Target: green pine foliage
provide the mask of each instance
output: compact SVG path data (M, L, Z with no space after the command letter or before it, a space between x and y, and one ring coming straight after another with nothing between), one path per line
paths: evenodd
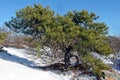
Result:
M88 63L86 64L91 64L89 65L93 68L92 69L94 72L95 73L101 76L102 76L102 74L101 70L110 70L110 67L104 64L101 60L97 59L91 55L90 54L86 54L85 56L84 54L83 60L84 60Z
M0 31L0 45L3 45L5 38L6 40L7 35L8 34L2 31Z
M38 4L37 6L36 4L33 6L28 6L16 12L16 17L11 19L10 21L6 22L6 26L7 26L12 30L16 32L23 33L30 36L34 37L34 39L37 43L38 49L38 47L47 46L54 50L62 50L63 53L68 54L72 51L74 51L78 52L78 55L83 56L84 60L91 63L93 67L94 71L98 71L102 69L106 69L106 66L102 64L103 63L99 60L97 60L93 57L88 54L91 52L96 52L103 55L108 55L113 52L112 51L112 50L106 40L107 40L107 33L108 27L105 23L101 22L96 22L95 19L96 21L99 17L94 14L96 13L89 13L89 12L85 10L79 11L72 11L62 16L58 14L55 14L55 12L51 10L50 9L49 7L45 7L45 8ZM89 56L84 56L87 55ZM98 65L95 65L96 64Z

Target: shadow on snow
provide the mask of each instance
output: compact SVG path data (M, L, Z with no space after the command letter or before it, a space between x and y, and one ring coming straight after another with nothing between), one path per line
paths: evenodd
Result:
M35 65L34 61L29 61L28 59L22 58L18 56L10 54L11 53L4 52L0 52L0 58L4 60L15 62L26 66L29 67L34 67Z

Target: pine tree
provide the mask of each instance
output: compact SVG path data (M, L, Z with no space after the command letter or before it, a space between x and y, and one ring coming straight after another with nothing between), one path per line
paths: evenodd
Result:
M56 55L58 50L61 50L64 54L64 58L65 66L66 70L69 66L71 57L75 56L77 60L77 64L79 64L78 58L81 56L87 61L91 63L92 64L93 62L96 63L95 59L92 57L88 57L89 53L92 52L96 52L103 55L109 55L112 51L112 50L109 46L106 40L107 38L107 36L106 36L108 28L105 23L98 22L94 21L100 17L97 16L93 13L89 13L88 11L84 10L77 12L79 11L72 11L62 16L58 14L55 14L54 11L50 10L48 6L44 8L40 5L36 5L36 4L32 7L33 6L28 6L16 12L16 17L11 19L10 21L6 22L6 26L7 26L12 30L16 32L23 33L30 36L34 37L34 40L36 40L38 44L39 47L47 46L53 50L53 54L54 56ZM78 55L72 54L72 52L73 52L77 52L77 54ZM93 65L93 67L100 66L100 64L96 65ZM93 59L92 61L88 59ZM58 57L60 56L55 56ZM100 69L102 69L101 67Z
M5 38L6 40L7 34L7 33L3 31L0 31L0 45L3 45Z

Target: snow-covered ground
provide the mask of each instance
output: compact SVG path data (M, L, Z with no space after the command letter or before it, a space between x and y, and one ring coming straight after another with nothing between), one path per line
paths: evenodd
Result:
M37 65L32 61L29 60L29 58L28 60L24 54L25 50L12 48L5 48L3 49L7 51L7 53L5 52L0 52L0 80L68 80L68 79L61 75L61 76L52 72L48 71L44 71L39 69L35 69L31 67Z
M0 52L0 80L78 80L76 79L75 79L76 75L74 75L74 73L70 71L71 72L66 72L62 74L57 73L59 72L51 71L45 71L41 69L35 68L36 65L37 67L39 63L40 66L44 64L41 63L44 63L41 58L33 60L36 57L30 56L32 55L27 55L27 51L24 49L9 48L4 47L3 49L7 51L8 52ZM112 66L113 62L110 58L106 58L105 56L101 56L101 55L94 53L90 53L93 55L97 58L102 60L103 62L107 64L111 64ZM83 80L94 80L87 77L90 77L87 75L82 75L80 76L80 75L76 77L81 77L78 79ZM120 69L117 68L119 67L113 67L113 68L116 72L120 73ZM31 57L33 58L30 58Z
M120 52L115 54L110 54L108 57L100 55L100 54L95 53L91 53L92 55L98 59L99 59L104 63L108 65L112 65L111 66L113 70L114 71L120 74ZM120 79L119 78L119 80L120 80Z
M27 51L24 49L19 49L13 48L7 47L9 48L4 47L3 49L8 52L0 52L0 80L77 80L78 76L79 78L81 80L94 80L91 78L96 78L93 76L83 75L79 76L76 75L71 71L61 73L60 71L46 71L35 67L39 65L38 64L41 66L43 66L44 61L41 61L43 60L39 58L34 60L35 56L29 55L27 55Z
M113 65L114 64L112 60L111 59L106 57L106 56L101 55L93 52L94 53L90 53L96 58L99 59L104 63L109 65Z

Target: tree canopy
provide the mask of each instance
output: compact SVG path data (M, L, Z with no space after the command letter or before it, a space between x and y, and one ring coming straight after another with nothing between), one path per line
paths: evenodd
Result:
M60 50L64 53L65 57L64 58L65 64L69 64L69 59L71 52L77 52L77 54L83 56L83 57L91 52L96 52L103 55L107 55L111 53L112 51L112 50L106 40L107 40L107 32L108 28L106 24L103 22L98 22L96 21L99 17L94 14L96 13L89 13L89 12L85 10L79 11L71 11L64 15L61 15L57 14L48 7L45 7L45 8L40 5L36 5L36 4L33 6L28 6L16 12L16 17L11 18L11 20L7 22L6 21L6 26L7 26L12 30L16 32L23 33L26 35L32 36L37 41L39 46L45 46L49 47L55 51ZM58 53L54 53L52 54L56 54Z
M5 32L1 27L0 30L0 46L3 45L4 41L6 38L8 34L9 33Z

